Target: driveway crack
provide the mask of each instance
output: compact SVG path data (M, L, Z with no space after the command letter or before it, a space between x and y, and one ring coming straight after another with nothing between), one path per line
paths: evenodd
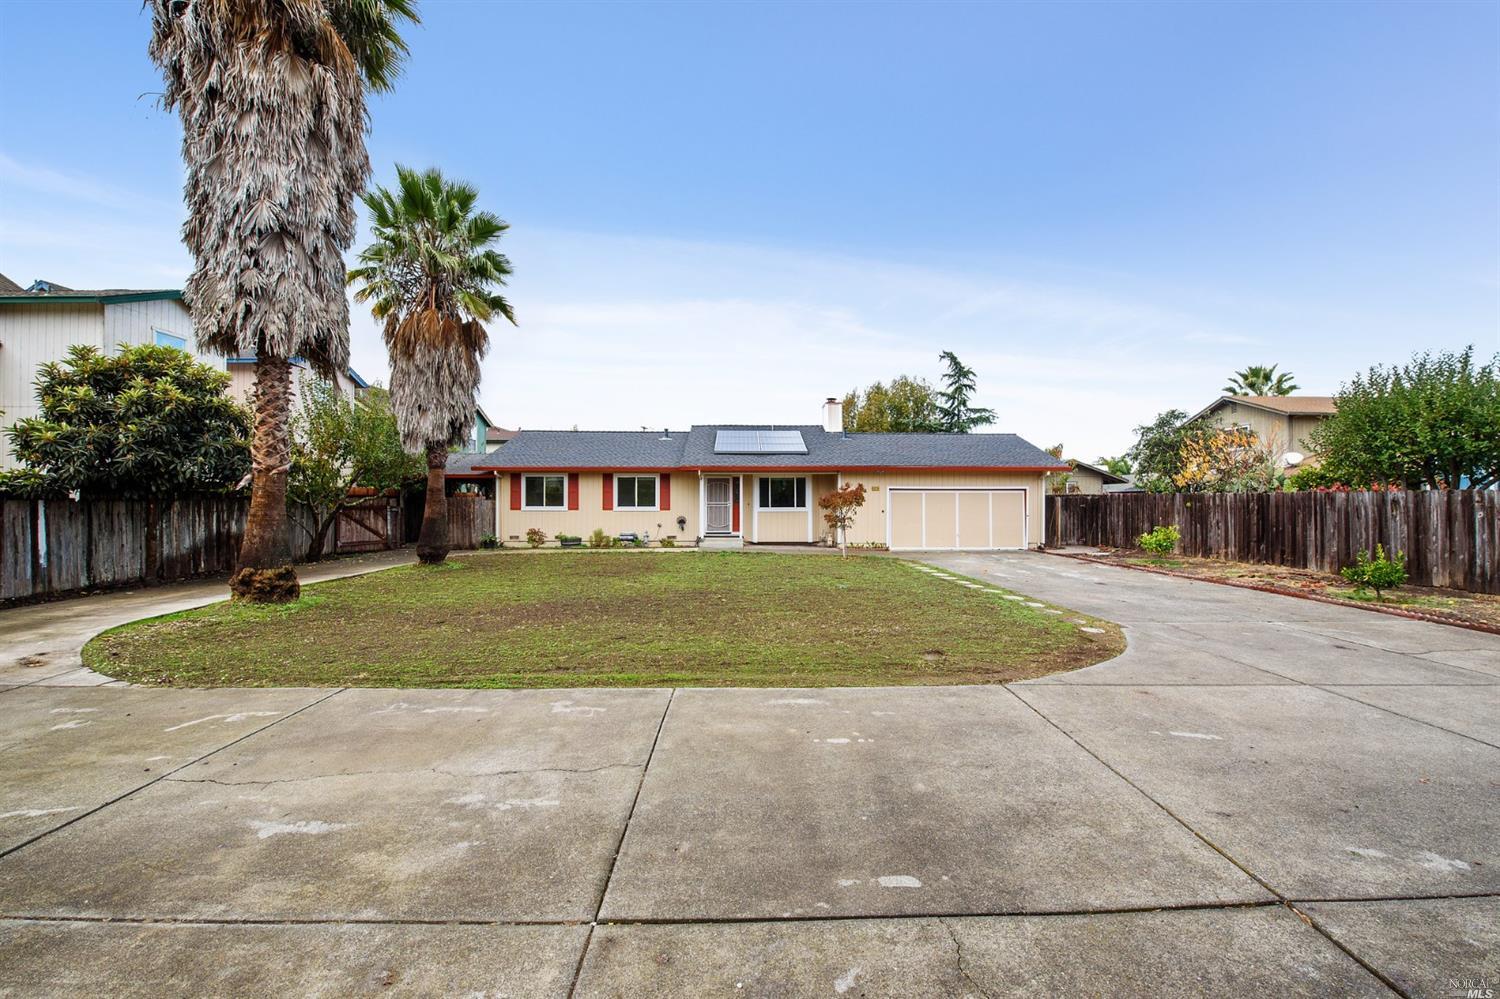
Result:
M938 919L939 923L946 932L953 946L957 970L962 978L984 999L993 999L992 994L971 975L966 966L962 944L952 924L947 919Z

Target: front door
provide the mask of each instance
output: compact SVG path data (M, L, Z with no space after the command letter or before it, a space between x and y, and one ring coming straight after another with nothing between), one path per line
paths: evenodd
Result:
M709 478L705 480L706 500L706 533L732 533L732 480L728 478Z

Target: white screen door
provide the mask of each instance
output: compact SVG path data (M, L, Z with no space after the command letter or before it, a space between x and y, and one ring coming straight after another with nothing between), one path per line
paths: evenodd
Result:
M706 529L708 533L727 533L731 532L732 516L732 493L731 480L726 478L708 478L705 484L706 491L707 521Z

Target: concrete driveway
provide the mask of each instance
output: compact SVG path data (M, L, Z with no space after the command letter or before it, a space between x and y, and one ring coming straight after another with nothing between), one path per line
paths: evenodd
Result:
M166 690L25 686L0 692L0 995L92 993L857 996L972 995L1451 995L1456 982L1500 981L1500 638L1292 599L1035 555L959 555L933 563L1124 624L1131 646L1122 658L1086 670L1006 687L610 691Z

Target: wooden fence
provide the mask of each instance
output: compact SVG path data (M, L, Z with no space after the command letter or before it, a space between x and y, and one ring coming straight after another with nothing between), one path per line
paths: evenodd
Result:
M475 493L457 493L448 497L449 545L456 549L477 549L483 537L494 534L495 501Z
M0 603L85 590L166 582L230 572L235 564L248 510L248 498L205 496L150 502L143 500L36 501L0 499ZM349 509L324 540L323 554L378 550L401 546L401 512L394 500L371 498ZM454 549L477 548L482 538L493 531L494 502L481 496L461 494L449 498L450 542ZM316 526L310 508L295 506L290 510L289 545L298 561L306 555Z
M1399 492L1311 492L1240 494L1116 494L1047 496L1046 542L1047 546L1090 545L1134 547L1140 535L1159 525L1176 525L1182 534L1180 551L1186 555L1314 569L1332 573L1353 562L1357 552L1382 544L1388 553L1403 552L1412 583L1500 594L1500 491L1403 491Z

